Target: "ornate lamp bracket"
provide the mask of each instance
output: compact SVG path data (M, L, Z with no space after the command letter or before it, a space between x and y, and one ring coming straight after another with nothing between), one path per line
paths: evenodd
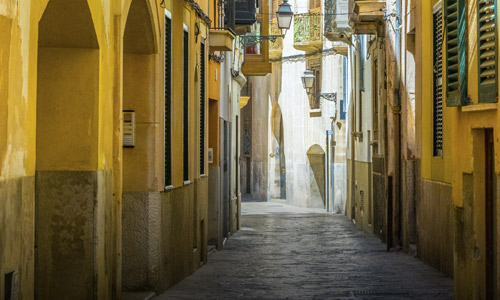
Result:
M336 92L334 93L308 93L308 95L311 95L316 98L322 98L328 101L335 102L336 104L337 100L337 94Z
M258 35L245 35L239 37L240 44L242 48L244 48L256 45L265 40L266 40L270 41L274 43L279 38L284 38L284 35L270 35L266 36Z

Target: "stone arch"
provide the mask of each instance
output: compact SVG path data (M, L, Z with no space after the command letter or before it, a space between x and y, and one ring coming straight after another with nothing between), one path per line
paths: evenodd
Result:
M152 247L151 236L136 233L150 230L152 216L156 213L155 208L161 207L159 189L163 190L162 180L158 180L163 172L162 138L163 134L163 93L158 93L162 88L163 71L160 67L163 55L158 54L157 41L161 39L155 28L155 24L149 0L133 0L128 7L123 37L123 110L128 114L133 111L135 124L134 134L135 138L134 145L123 148L123 175L122 180L123 190L122 213L122 289L130 291L148 290L153 287L157 288L161 281L159 272L155 268L163 266L162 257L151 255L148 247ZM159 234L154 241L161 240Z
M272 106L271 119L270 126L271 124L271 131L275 139L279 142L281 139L281 135L280 131L281 123L283 122L281 109L279 104L275 102Z
M94 297L94 292L103 282L96 283L93 275L98 274L100 280L106 280L103 272L99 271L94 261L101 265L106 264L109 257L96 253L106 247L104 233L110 228L105 228L102 219L95 220L97 211L104 212L104 201L108 201L105 183L109 175L98 171L99 109L99 86L100 82L99 45L91 11L86 0L49 0L38 25L37 95L36 112L36 186L35 197L36 205L35 218L36 242L35 281L38 298L45 299L57 298L61 295L73 299L89 299ZM108 292L99 290L103 294Z
M309 187L311 199L311 203L312 207L320 208L324 208L326 203L325 200L325 187L326 183L325 176L325 152L321 146L317 144L313 144L307 151L308 163L308 171Z
M126 14L125 24L123 38L123 43L124 53L149 54L158 53L158 32L155 30L152 6L148 0L135 0L129 2L127 7L124 11Z
M284 130L283 119L281 109L278 103L274 103L272 107L271 118L271 131L274 138L271 144L272 146L272 150L274 153L274 157L278 160L274 163L274 167L276 179L275 182L279 183L279 199L286 199L286 166L285 147Z

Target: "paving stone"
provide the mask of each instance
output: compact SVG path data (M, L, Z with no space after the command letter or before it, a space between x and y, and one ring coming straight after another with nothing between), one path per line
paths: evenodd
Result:
M349 299L391 300L416 299L453 299L453 280L415 258L400 252L385 252L386 246L375 237L360 231L344 216L324 213L320 210L302 209L274 203L254 203L242 204L242 229L230 238L222 251L212 251L209 255L207 264L195 273L155 299Z

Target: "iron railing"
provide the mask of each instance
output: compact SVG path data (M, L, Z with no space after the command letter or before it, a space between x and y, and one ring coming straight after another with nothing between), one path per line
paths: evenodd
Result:
M298 14L294 15L294 44L303 44L317 42L322 42L322 18L321 14L311 14L308 13L304 14Z

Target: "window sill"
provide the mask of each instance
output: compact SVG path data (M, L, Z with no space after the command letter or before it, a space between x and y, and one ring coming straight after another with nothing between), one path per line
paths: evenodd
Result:
M191 181L189 180L186 181L185 182L184 180L183 185L187 185L191 184Z
M311 109L309 113L310 115L310 117L321 117L322 114L321 109Z
M480 103L478 104L470 105L466 106L462 106L461 109L462 112L476 112L492 110L496 110L497 108L497 103Z
M167 191L173 190L174 189L173 185L168 185L170 186L165 186L164 189L165 193Z

